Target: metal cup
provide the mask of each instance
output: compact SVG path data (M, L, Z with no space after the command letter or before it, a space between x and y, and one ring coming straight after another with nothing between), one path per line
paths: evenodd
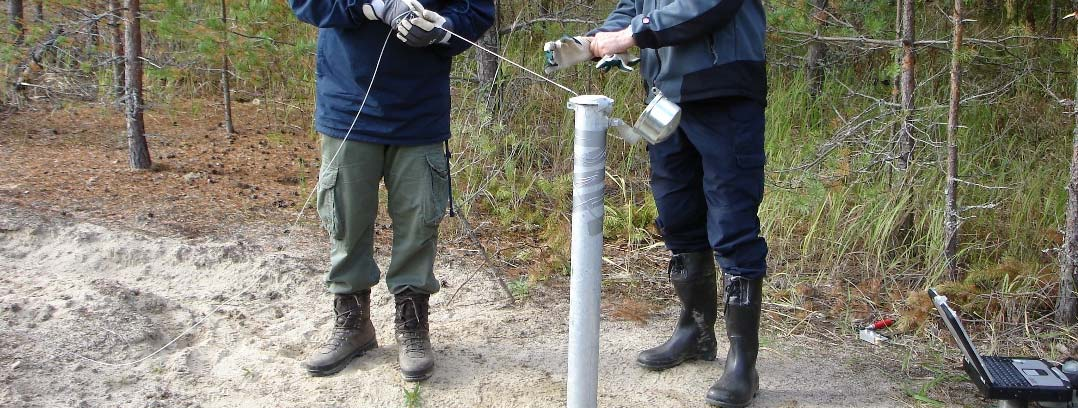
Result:
M661 143L670 137L679 125L681 117L681 108L667 98L658 89L652 88L653 97L637 121L635 125L631 127L620 119L614 118L610 120L610 125L617 130L620 138L631 144L636 144L642 140L650 144Z
M679 125L681 117L681 108L664 96L660 90L652 88L653 97L637 121L634 127L639 136L650 144L656 144L666 140L672 135Z

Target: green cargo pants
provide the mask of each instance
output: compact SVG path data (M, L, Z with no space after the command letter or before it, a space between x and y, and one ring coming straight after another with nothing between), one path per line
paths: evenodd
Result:
M384 179L388 195L387 211L392 221L393 240L390 265L386 274L386 283L391 293L398 294L409 288L420 293L433 294L441 288L433 272L439 224L444 216L449 198L448 163L440 144L413 146L394 146L342 140L322 135L322 167L320 172L317 205L321 222L331 239L330 269L325 278L329 292L340 294L349 294L368 289L379 283L380 271L374 259L374 225L377 217L379 183ZM330 160L340 150L335 161Z

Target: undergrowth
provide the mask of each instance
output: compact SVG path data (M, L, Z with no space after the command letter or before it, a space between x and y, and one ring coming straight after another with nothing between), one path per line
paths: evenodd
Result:
M971 35L983 38L1022 35L1002 43L973 46L964 53L966 95L959 136L962 217L960 256L963 277L952 278L943 273L943 169L949 52L946 46L919 47L917 109L913 114L918 143L910 169L900 169L889 155L894 127L903 116L889 105L895 99L892 80L898 69L893 49L845 44L831 47L822 94L812 98L801 69L805 39L769 33L769 105L767 111L767 193L760 211L764 232L772 247L770 300L796 308L793 317L821 313L843 326L886 316L899 316L902 329L915 332L935 317L921 289L935 285L973 320L989 326L987 333L1034 333L1005 346L1068 354L1056 345L1075 343L1072 331L1048 324L1058 286L1057 250L1062 241L1072 120L1051 95L1069 95L1075 90L1073 20L1059 25L1062 40L1040 38L1044 32L987 15L968 25ZM497 92L476 84L476 64L470 53L457 58L454 74L453 140L455 189L464 211L491 220L490 232L537 241L538 250L523 249L510 254L513 264L533 266L513 283L520 294L532 293L534 283L567 275L572 187L572 116L565 106L569 95L504 63L496 79ZM243 7L232 5L233 52L235 101L259 105L258 119L287 131L265 136L278 145L290 138L318 141L310 126L313 107L315 30L294 20L283 2L254 1ZM147 6L147 89L151 109L166 110L177 100L193 98L191 115L220 110L215 99L220 51L215 42L224 26L211 22L215 6L170 1ZM631 272L625 280L663 282L661 264L638 262L663 258L662 243L653 226L657 213L649 189L646 149L609 138L605 233L609 249L628 256L608 259L608 263ZM644 92L637 74L605 74L580 66L553 77L578 92L604 94L616 100L614 116L632 121L643 107ZM541 23L501 36L501 51L507 58L539 70L544 41L588 30L592 23ZM885 2L836 2L836 15L847 16L851 26L833 27L834 35L868 35L883 38L893 35L893 8ZM533 2L502 2L502 27L562 9L579 18L599 21L615 2L583 3L566 0ZM106 44L100 42L94 52L60 53L49 64L97 73L100 99L110 101ZM772 1L771 23L774 28L804 31L814 29L800 2ZM945 15L929 7L916 19L920 38L949 40L950 26ZM0 52L8 75L18 71L24 49L3 45ZM35 25L28 35L28 45L48 32ZM3 100L16 99L5 86Z

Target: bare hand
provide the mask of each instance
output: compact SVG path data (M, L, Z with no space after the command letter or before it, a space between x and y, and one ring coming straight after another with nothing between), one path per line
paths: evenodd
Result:
M591 43L591 50L592 54L598 57L609 55L622 53L635 46L636 44L632 34L631 28L628 27L622 30L614 32L602 32L596 33L594 39Z

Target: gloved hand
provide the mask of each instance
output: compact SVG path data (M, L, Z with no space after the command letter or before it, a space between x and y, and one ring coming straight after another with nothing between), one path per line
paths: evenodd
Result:
M612 68L616 68L624 72L631 72L635 69L631 68L639 63L641 58L633 58L627 53L621 53L604 56L596 65L596 68L608 73Z
M362 6L362 9L365 17L372 21L376 21L380 20L391 27L395 27L399 21L410 15L411 11L407 2L403 0L372 0L371 2Z
M565 69L575 64L591 60L594 57L590 50L591 38L579 36L575 37L566 36L556 41L548 42L544 45L545 59L545 65L544 72L549 75L557 71Z
M416 2L413 9L417 13L416 17L402 19L397 26L397 38L409 46L414 47L424 47L438 43L444 44L448 43L451 38L451 34L447 31L452 29L451 24L442 16L436 12L429 10L425 10Z

